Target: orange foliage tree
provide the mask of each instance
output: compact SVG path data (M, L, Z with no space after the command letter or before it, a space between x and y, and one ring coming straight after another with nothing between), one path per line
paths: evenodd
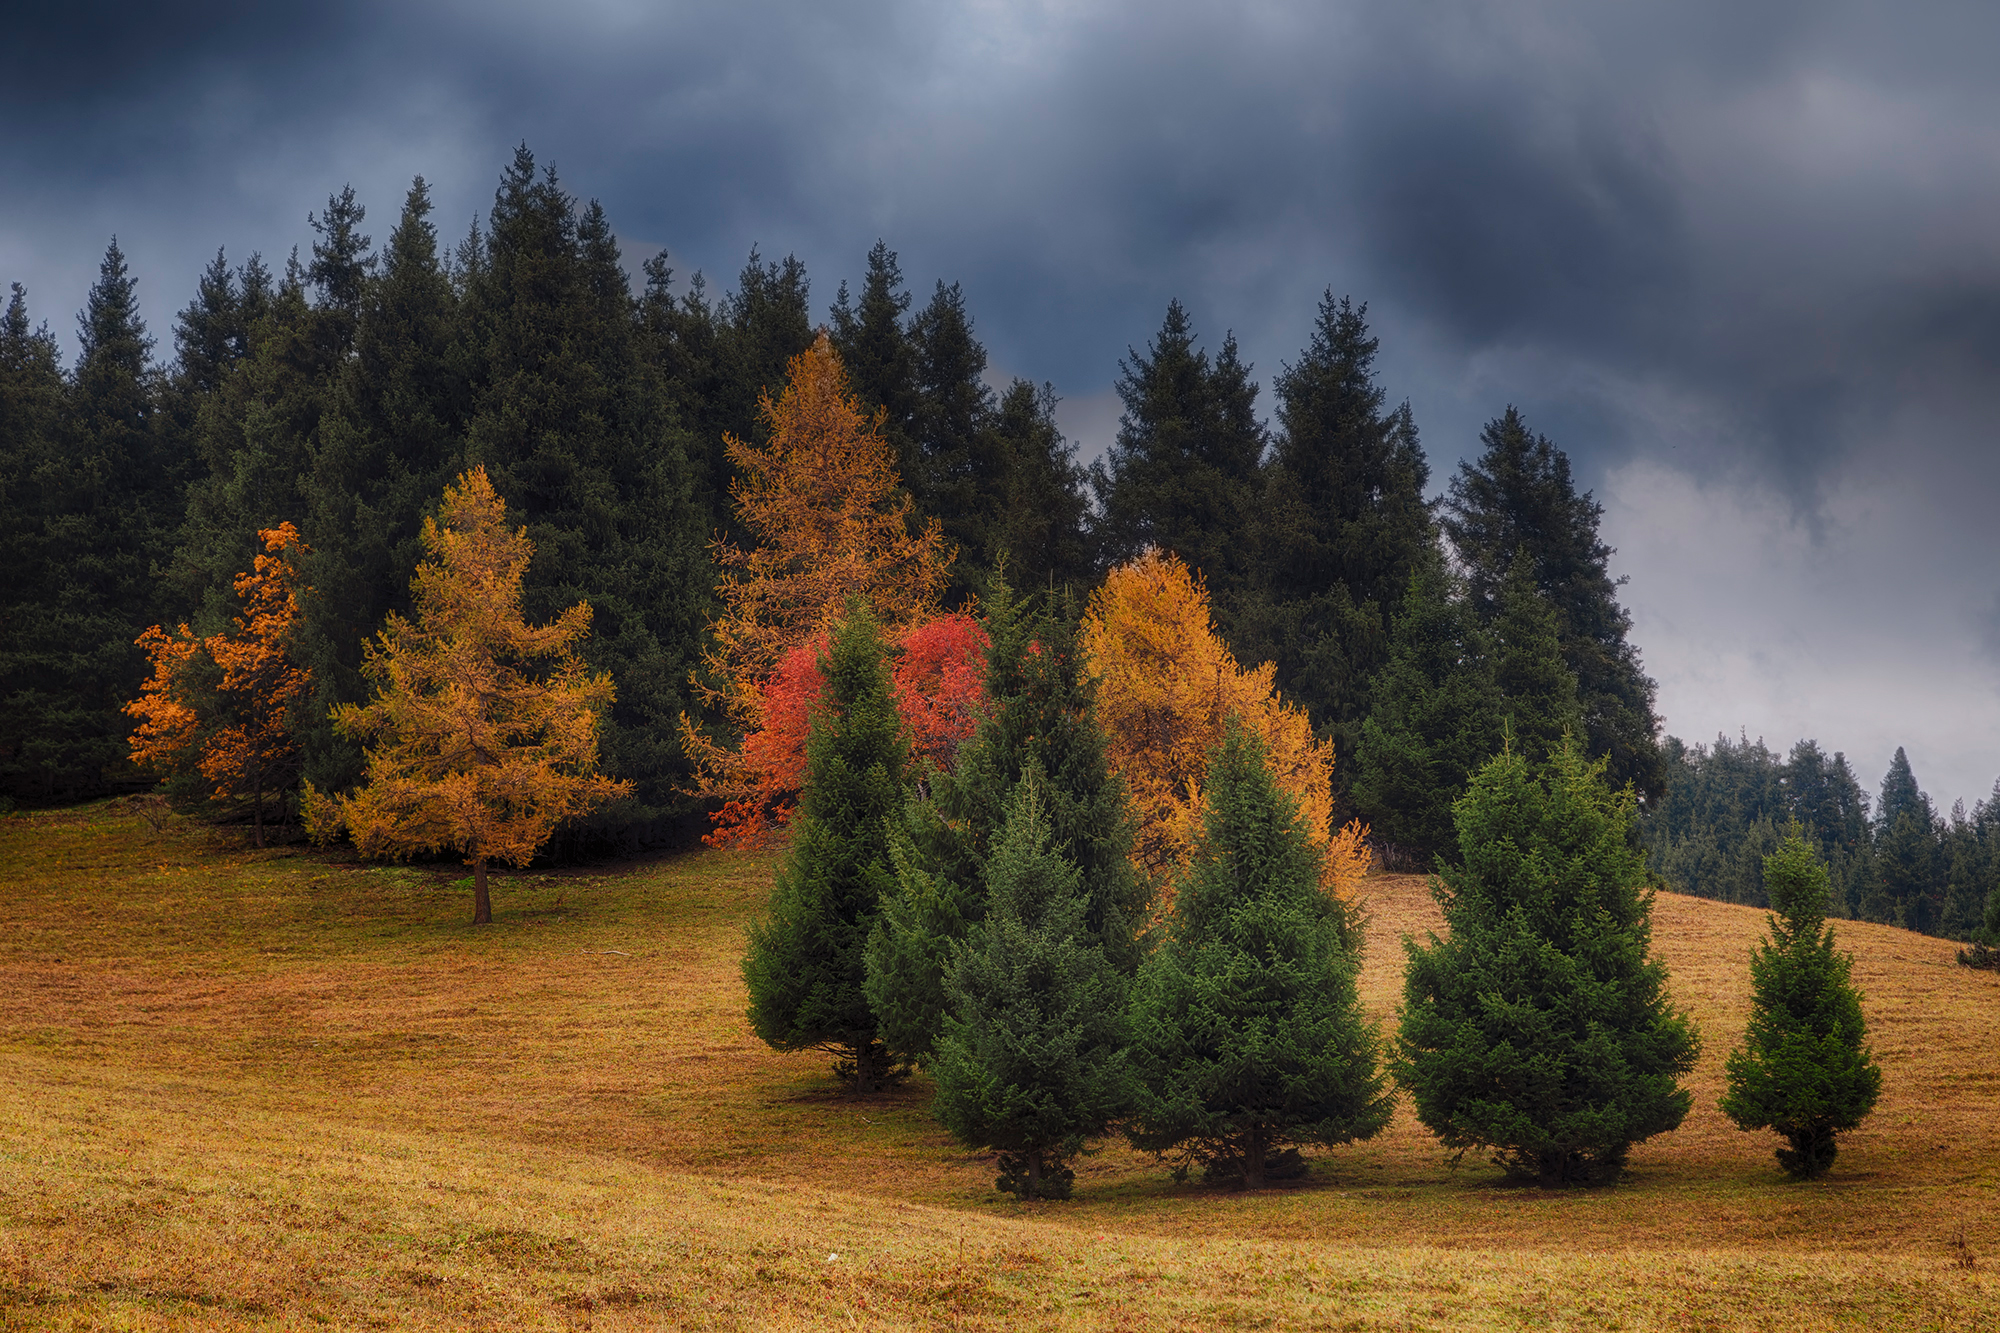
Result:
M682 743L695 769L694 792L725 801L713 839L729 840L783 820L785 798L803 781L803 736L817 688L816 660L850 596L863 599L893 645L924 654L928 640L912 634L936 618L952 557L935 518L913 528L910 499L900 489L893 446L881 434L882 416L865 414L826 334L788 363L788 385L775 401L766 392L758 405L770 439L761 447L727 436L726 451L740 474L731 488L739 518L757 542L747 550L719 540L711 548L723 574L717 589L722 606L694 683L698 693L740 743L719 741L682 716ZM914 714L921 745L948 744L949 726L934 734L920 707ZM942 675L926 698L952 697L953 682ZM964 701L941 705L949 714Z
M337 707L334 724L345 734L368 742L365 784L352 795L330 796L307 787L307 824L322 843L346 828L362 855L395 857L447 849L460 851L474 871L475 925L492 920L486 868L492 859L524 867L560 824L632 789L595 771L601 716L615 696L609 675L587 673L575 649L589 634L591 607L579 602L543 628L527 625L521 610L521 584L534 549L524 530L507 531L505 508L480 466L446 489L440 515L424 522L423 541L430 558L419 565L412 583L415 621L392 614L362 665L378 691L372 704Z
M1315 739L1306 713L1285 703L1273 689L1274 667L1270 662L1250 670L1241 669L1214 629L1205 588L1180 559L1151 548L1134 561L1113 570L1091 599L1081 631L1084 651L1099 684L1098 717L1107 738L1107 761L1124 777L1139 825L1132 859L1163 893L1193 853L1203 816L1202 787L1211 753L1220 744L1231 716L1260 738L1275 784L1299 804L1308 830L1323 853L1322 886L1347 899L1370 866L1365 827L1353 822L1336 833L1331 827L1333 744Z
M287 645L299 609L297 558L308 551L295 528L288 522L258 534L266 552L255 557L252 571L236 576L233 587L242 604L229 632L198 639L184 623L173 636L154 625L136 640L151 659L153 673L125 711L140 721L131 740L133 761L167 776L170 793L184 798L197 789L212 802L249 802L256 846L262 847L266 799L285 795L300 778L300 756L292 734L290 709L306 695L312 673L292 662Z

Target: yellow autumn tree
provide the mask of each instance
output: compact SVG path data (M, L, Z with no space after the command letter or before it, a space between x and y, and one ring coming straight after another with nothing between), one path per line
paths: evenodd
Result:
M508 532L503 501L480 466L446 489L439 517L426 519L422 536L428 556L413 578L414 622L392 614L364 659L363 672L376 685L376 698L367 706L343 705L333 713L337 730L368 743L364 784L353 795L329 796L307 787L307 825L321 843L345 828L364 857L401 857L423 852L459 850L474 873L475 925L492 920L486 870L490 860L523 867L561 823L631 790L631 784L596 773L599 726L615 692L609 675L587 673L575 650L589 634L591 607L579 602L543 628L527 625L521 610L521 584L534 549L524 529Z
M1274 665L1241 669L1214 629L1205 588L1178 557L1151 548L1134 561L1113 570L1091 599L1082 628L1083 651L1099 682L1098 717L1107 738L1107 761L1126 781L1139 826L1133 862L1164 893L1193 852L1203 819L1202 786L1211 752L1220 744L1231 716L1260 738L1276 785L1298 803L1314 841L1324 850L1322 886L1348 900L1371 863L1363 826L1351 823L1336 833L1331 827L1333 746L1314 738L1306 713L1285 703L1273 689Z
M716 588L723 611L713 624L694 687L739 738L757 733L764 724L765 690L788 653L826 636L852 596L863 599L888 638L894 638L936 614L952 558L935 518L912 530L910 498L901 492L893 447L881 434L882 415L865 413L824 330L811 347L787 363L788 384L775 401L765 392L758 406L770 438L763 447L726 436L727 455L739 471L731 490L741 523L757 540L747 549L719 540L710 548L724 575ZM718 743L682 716L682 743L695 768L697 793L737 801L756 798L761 776L736 747Z

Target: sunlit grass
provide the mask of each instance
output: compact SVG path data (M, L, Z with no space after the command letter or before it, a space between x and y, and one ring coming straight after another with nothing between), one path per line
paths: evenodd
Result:
M1886 1078L1883 1103L1821 1184L1794 1185L1776 1170L1770 1136L1737 1133L1713 1107L1748 1001L1744 959L1764 920L1755 910L1661 895L1656 940L1707 1039L1688 1125L1635 1150L1630 1180L1614 1189L1553 1194L1507 1186L1486 1163L1449 1164L1405 1110L1378 1141L1323 1155L1307 1182L1254 1195L1173 1184L1148 1158L1110 1147L1083 1164L1075 1203L1019 1206L993 1193L994 1164L957 1148L927 1115L922 1080L884 1099L850 1100L833 1087L821 1056L775 1056L748 1034L737 967L744 925L768 892L770 858L717 853L495 878L495 925L474 930L462 866L373 867L292 847L252 853L225 835L174 824L157 833L126 803L0 820L0 1325L30 1327L476 1327L1671 1328L1982 1327L2000 1313L2000 977L1952 967L1951 945L1883 927L1843 924ZM1373 922L1363 999L1386 1017L1400 987L1400 936L1437 920L1420 879L1370 880Z

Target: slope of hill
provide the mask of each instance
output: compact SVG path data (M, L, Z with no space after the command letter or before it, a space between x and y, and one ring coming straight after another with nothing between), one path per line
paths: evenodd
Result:
M1982 1327L2000 1320L2000 978L1953 967L1950 945L1890 928L1843 923L1886 1079L1882 1104L1820 1185L1786 1183L1764 1135L1741 1135L1714 1110L1722 1066L1748 1008L1745 957L1764 921L1754 910L1662 894L1656 943L1707 1040L1687 1126L1635 1150L1629 1180L1613 1189L1552 1194L1508 1186L1483 1162L1451 1166L1405 1110L1377 1141L1323 1155L1307 1182L1254 1195L1172 1184L1150 1160L1113 1146L1085 1163L1074 1204L1017 1206L992 1192L993 1163L958 1150L926 1115L921 1081L888 1098L854 1102L834 1091L818 1056L778 1057L749 1036L736 966L744 926L768 888L769 857L714 854L499 880L494 927L474 932L460 867L373 867L293 849L246 853L223 836L172 824L156 832L133 802L0 820L0 1327L790 1327L1358 1328ZM1373 879L1364 999L1387 1019L1400 989L1400 936L1437 922L1420 877Z

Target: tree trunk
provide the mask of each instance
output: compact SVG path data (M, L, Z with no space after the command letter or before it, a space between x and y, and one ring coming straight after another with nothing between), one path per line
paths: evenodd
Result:
M1037 1150L1030 1150L1026 1155L1030 1197L1041 1198L1042 1168L1041 1153Z
M253 838L255 847L261 850L264 846L262 827L262 805L261 774L253 786Z
M492 917L488 888L486 859L482 856L474 860L475 910L473 924L477 925L490 924Z
M1266 1155L1264 1137L1261 1130L1253 1129L1247 1133L1244 1160L1244 1178L1246 1187L1250 1189L1262 1189L1265 1185L1265 1159Z

